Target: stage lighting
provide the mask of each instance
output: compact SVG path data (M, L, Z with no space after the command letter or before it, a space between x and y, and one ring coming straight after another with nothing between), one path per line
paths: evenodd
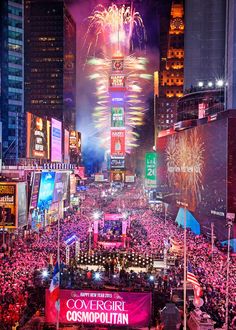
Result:
M152 275L150 275L149 279L150 281L154 281L154 276Z
M100 213L97 211L96 210L93 214L93 216L94 220L98 220L100 216Z
M99 272L95 272L94 276L96 280L99 280L100 278L100 273Z

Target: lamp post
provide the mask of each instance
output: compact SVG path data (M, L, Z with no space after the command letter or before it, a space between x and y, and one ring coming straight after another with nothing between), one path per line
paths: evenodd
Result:
M229 309L229 280L230 262L230 244L231 228L233 224L233 222L235 218L235 214L233 213L227 213L226 218L226 224L228 228L228 235L227 254L227 268L226 287L226 294L225 311L226 309L225 316L225 329L228 329L229 323L229 315L228 317Z

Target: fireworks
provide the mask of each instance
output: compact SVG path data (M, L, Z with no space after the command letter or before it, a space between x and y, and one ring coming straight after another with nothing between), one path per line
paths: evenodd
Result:
M196 204L201 201L201 191L202 173L204 162L203 156L204 148L204 144L201 139L195 130L191 132L189 137L189 132L183 132L177 135L173 135L170 140L167 147L166 152L167 172L169 185L176 188L176 190L181 192L182 198L186 199L191 200L191 204L192 208L195 208Z
M97 104L94 109L93 116L95 126L99 132L103 146L107 147L110 142L111 112L112 103L111 90L111 76L115 83L121 83L124 78L125 91L120 99L124 107L125 113L126 145L126 151L130 151L131 148L138 146L137 142L138 136L134 131L135 128L143 124L145 110L145 104L142 93L144 85L153 77L145 72L146 70L147 59L143 57L137 57L128 55L135 45L140 49L144 48L146 35L141 16L131 7L125 7L124 5L119 8L114 4L107 9L100 4L89 18L89 26L86 38L90 40L93 34L94 43L89 44L88 50L91 55L92 48L99 49L99 58L93 57L89 58L88 62L91 72L89 78L95 81L96 89ZM112 60L115 56L122 57L123 62L122 74L118 75L113 75L112 68Z

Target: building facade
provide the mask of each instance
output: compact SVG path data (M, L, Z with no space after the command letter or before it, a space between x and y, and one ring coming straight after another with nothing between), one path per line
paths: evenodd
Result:
M2 121L3 131L2 139L3 147L3 161L7 164L15 164L21 158L25 156L25 122L24 99L24 19L23 21L24 13L23 0L11 0L13 1L2 0L0 3L0 47L1 51L0 58L0 87L1 92L0 97L0 121Z
M184 10L182 1L173 0L172 2L170 19L167 43L166 52L161 53L161 57L159 77L159 96L155 98L155 123L156 131L164 130L172 126L176 121L176 116L177 100L183 96L183 86L184 80L183 76L184 58Z
M185 45L184 74L184 89L187 90L197 86L201 82L205 87L209 83L213 84L220 79L224 79L225 73L225 46L226 0L185 0Z
M25 60L25 107L27 111L42 117L53 117L63 122L66 129L75 129L75 116L76 74L76 26L65 5L63 0L54 0L50 1L40 0L25 0Z

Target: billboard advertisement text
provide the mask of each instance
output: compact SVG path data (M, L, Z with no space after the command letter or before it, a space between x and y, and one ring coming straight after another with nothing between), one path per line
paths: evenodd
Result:
M36 116L30 113L27 113L27 157L30 158L41 158L48 159L49 157L49 144L50 146L49 137L49 132L50 128L49 121L46 120Z
M124 127L124 108L122 107L112 107L111 110L111 126L114 127Z
M53 198L53 202L57 202L63 200L67 198L67 193L69 177L69 173L65 172L56 172L54 189Z
M65 129L64 132L64 161L65 163L69 163L70 158L69 157L69 131Z
M155 187L156 185L157 173L156 175L157 167L157 157L156 153L152 152L148 152L145 156L145 185L148 187Z
M115 129L117 130L111 130L111 156L124 156L125 154L125 130L121 130Z
M16 188L16 184L9 184L1 181L0 186L0 215L1 219L0 226L1 228L4 224L6 228L7 227L16 227L17 225L17 203L16 199L17 193Z
M151 293L110 292L108 291L90 291L60 290L60 311L59 322L67 324L79 324L110 325L115 325L123 328L128 327L146 327L149 325L151 313ZM57 312L54 301L50 299L50 293L48 289L46 292L46 322L55 322L57 317Z

